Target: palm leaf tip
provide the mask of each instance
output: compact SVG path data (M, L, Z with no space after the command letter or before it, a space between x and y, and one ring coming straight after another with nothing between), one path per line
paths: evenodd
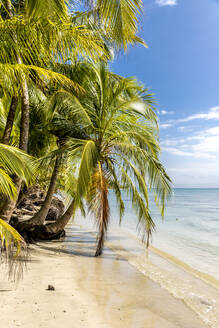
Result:
M28 258L28 253L27 246L24 240L20 234L10 225L4 221L5 220L0 219L0 258L2 263L6 266L8 273L8 278L14 281L18 281L22 278L24 269L26 265L26 262Z

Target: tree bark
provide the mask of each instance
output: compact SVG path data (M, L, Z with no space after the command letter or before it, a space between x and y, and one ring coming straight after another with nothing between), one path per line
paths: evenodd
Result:
M57 155L53 171L46 197L43 204L40 209L31 219L27 221L28 224L35 225L42 225L44 222L49 211L52 200L55 190L57 178L59 173L59 169L61 162L61 156L59 155Z
M10 19L13 18L12 5L12 4L10 0L6 0L5 3L6 8L8 16Z
M6 220L4 221L9 222L15 208L18 196L21 188L22 180L21 178L16 176L14 179L14 183L16 187L17 191L17 197L14 199L7 199L1 211L1 216L0 214L1 219Z
M25 76L21 86L22 95L21 96L21 101L22 105L21 110L21 120L20 133L20 137L19 148L22 150L27 151L28 146L29 126L29 97L27 83ZM22 182L22 178L18 177L14 177L14 183L17 190L17 197L14 199L7 199L5 204L1 212L1 218L6 221L9 222L14 210L16 206L16 204L21 188ZM18 60L18 64L21 64L21 61L19 57Z
M9 112L7 118L6 126L5 127L3 136L2 143L8 145L10 140L10 138L13 126L15 114L16 113L17 103L18 102L17 97L12 96Z
M28 148L29 128L29 98L27 82L25 77L23 77L23 81L21 89L22 89L21 104L21 118L20 133L20 137L19 148L27 152ZM18 60L18 63L21 64L21 62L22 61Z
M19 148L22 150L27 151L28 144L29 128L29 99L28 88L26 78L27 77L23 76L23 80L21 84L21 104L22 102L21 111L21 116L20 137ZM17 190L17 197L13 200L8 198L1 212L1 218L8 222L9 222L15 208L16 204L20 191L22 183L22 179L19 177L15 177L14 182L15 186ZM13 18L12 5L11 1L10 0L6 0L6 7L8 14L9 19ZM22 61L19 55L17 53L17 63L22 65Z
M69 222L75 211L75 200L73 199L71 203L65 213L61 216L53 223L46 226L47 231L50 233L57 233L63 230L67 224Z

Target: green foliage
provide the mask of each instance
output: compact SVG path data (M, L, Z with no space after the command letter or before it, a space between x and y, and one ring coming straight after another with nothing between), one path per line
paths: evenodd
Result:
M142 12L142 0L89 0L81 1L87 8L82 12L77 12L78 1L56 0L0 0L0 126L0 136L2 136L10 108L11 99L14 95L18 100L10 141L11 145L19 146L20 135L21 115L23 81L27 82L30 105L30 125L26 122L29 130L28 153L38 158L37 165L33 158L14 147L0 144L0 193L12 198L16 198L16 191L11 176L18 175L27 184L31 183L38 172L37 183L46 184L50 178L54 159L62 152L62 163L58 186L73 195L75 205L83 209L83 199L87 200L90 209L95 215L99 230L97 255L100 255L109 220L108 190L112 189L115 193L119 208L121 222L125 206L122 198L121 185L130 198L138 216L139 228L147 238L155 227L150 214L148 192L152 192L163 216L165 204L171 192L171 182L159 159L158 128L153 96L134 79L121 77L110 72L105 63L111 57L114 50L127 50L128 45L138 43L146 45L138 35L139 19ZM18 234L5 223L0 222L0 238L11 260L15 245L19 251L23 243Z
M30 156L16 148L6 145L0 144L0 193L8 197L15 198L17 194L17 191L11 178L11 175L16 175L22 178L27 184L33 181L37 166L36 162ZM0 247L1 245L0 254L1 260L5 261L7 265L9 277L14 279L18 279L21 277L27 256L27 250L26 245L23 239L14 228L13 228L7 223L0 218Z
M16 175L22 178L27 185L33 181L34 177L37 167L37 162L33 160L33 158L20 150L18 148L2 144L0 144L0 192L5 195L14 198L16 195L16 190L10 176L12 175Z
M98 17L101 21L106 35L106 38L114 44L117 50L122 49L126 50L129 44L139 43L145 46L147 45L144 42L138 35L139 16L142 12L143 4L141 0L98 0L94 1L90 0L84 1L89 5L90 9L94 16L94 19Z
M95 214L99 228L104 227L103 235L105 235L109 218L109 211L105 212L105 218L102 209L104 208L103 201L107 204L106 199L107 191L110 187L115 193L119 207L121 221L124 211L124 203L122 199L121 186L131 200L138 216L139 228L143 240L149 237L155 226L150 214L149 201L149 191L154 193L156 202L160 209L161 215L163 215L166 202L171 194L171 181L164 169L159 159L160 147L159 148L157 119L155 113L153 96L134 79L123 78L111 73L103 63L96 65L82 63L77 69L78 81L86 91L83 95L71 99L74 103L71 107L71 111L76 111L86 112L89 118L83 127L86 140L71 138L67 144L70 151L69 155L79 159L79 165L77 169L77 187L75 191L75 199L80 200L86 196L91 211ZM101 188L100 181L104 181ZM105 224L100 220L106 220Z
M7 266L9 279L10 278L14 280L19 280L22 276L24 265L27 259L28 255L27 248L26 244L20 234L12 227L7 223L4 220L0 219L0 251L1 261L5 262Z

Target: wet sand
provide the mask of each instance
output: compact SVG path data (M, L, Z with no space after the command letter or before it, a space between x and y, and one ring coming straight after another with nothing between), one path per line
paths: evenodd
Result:
M16 288L1 275L0 284L1 328L8 328L22 327L26 328L87 327L96 328L100 327L115 328L119 327L136 328L202 328L207 327L183 302L173 297L164 289L141 273L124 259L106 247L104 251L104 255L100 258L94 258L95 244L95 238L89 231L75 227L72 237L67 237L64 242L60 241L40 244L31 247L31 260L28 264L28 269L24 274L24 278ZM55 291L46 291L49 284L55 286Z

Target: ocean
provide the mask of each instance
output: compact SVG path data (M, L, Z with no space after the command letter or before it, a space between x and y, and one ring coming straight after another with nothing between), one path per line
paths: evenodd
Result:
M172 198L168 203L166 209L164 219L162 219L152 197L150 200L151 215L156 223L156 230L153 234L152 241L152 245L161 250L176 257L197 270L210 275L219 280L219 189L174 189ZM125 194L124 196L126 209L124 217L120 228L128 231L138 238L137 222L137 218L130 201ZM118 212L114 195L110 192L111 224L115 227L118 222Z
M162 219L152 197L150 197L150 211L156 225L156 230L153 234L151 245L148 251L142 243L138 233L137 224L137 218L130 201L123 191L123 199L125 203L125 212L120 226L118 211L115 196L110 190L109 194L110 204L110 224L107 239L105 245L111 248L120 256L125 259L138 270L167 290L175 297L183 301L188 306L210 327L215 328L219 328L219 189L174 189L173 194L167 205L164 218ZM93 217L87 216L84 221L82 218L74 220L76 224L82 224L89 227L91 233L96 231Z

